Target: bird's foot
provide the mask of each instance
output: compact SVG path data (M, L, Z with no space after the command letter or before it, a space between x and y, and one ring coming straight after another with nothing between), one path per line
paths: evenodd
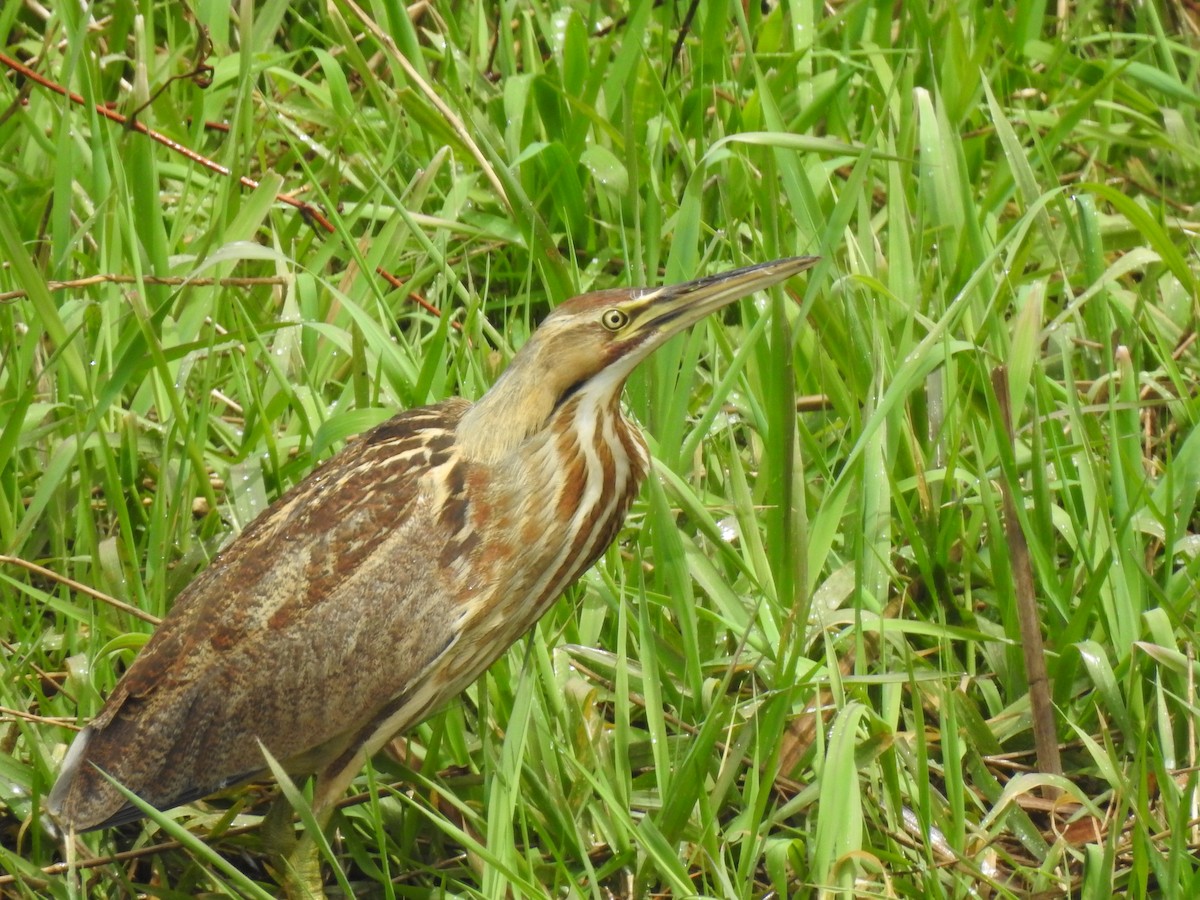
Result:
M286 900L325 900L324 881L322 874L320 854L317 845L307 834L297 837L293 819L293 809L286 799L281 795L272 805L264 820L262 835L264 847L270 855L275 876Z

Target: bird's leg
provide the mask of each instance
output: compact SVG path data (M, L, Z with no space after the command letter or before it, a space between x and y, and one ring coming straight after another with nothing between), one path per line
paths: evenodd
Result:
M286 900L325 900L324 882L320 849L314 835L306 827L299 836L295 829L295 809L285 793L281 792L272 804L263 820L262 837L263 845L269 856L276 879ZM312 810L318 827L322 832L326 830L332 816L333 806L318 807L315 803Z
M313 836L306 831L299 839L294 839L294 845L290 853L282 861L282 889L287 900L325 900L324 881L319 848Z
M284 793L280 793L271 806L263 820L262 842L269 855L276 879L288 900L325 900L321 870L319 851L315 842L307 832L297 838L294 822L295 811Z
M324 900L325 896L320 853L315 834L306 828L298 838L295 833L293 821L295 811L285 794L281 793L270 809L264 822L264 841L276 862L281 887L287 900ZM325 769L316 779L312 809L317 826L322 833L326 833L338 800L345 792L354 776L365 760L365 754L358 753L338 770Z

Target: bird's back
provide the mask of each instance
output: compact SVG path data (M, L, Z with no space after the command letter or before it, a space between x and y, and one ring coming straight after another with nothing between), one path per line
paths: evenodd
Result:
M96 767L164 810L263 772L264 762L256 737L276 756L300 770L313 770L345 740L358 723L419 679L423 669L457 638L456 621L426 599L446 589L444 569L427 564L453 541L434 511L430 474L453 459L453 430L468 403L454 400L399 415L360 438L269 507L190 584L114 690L101 712L76 740L47 804L60 820L81 830L139 817Z

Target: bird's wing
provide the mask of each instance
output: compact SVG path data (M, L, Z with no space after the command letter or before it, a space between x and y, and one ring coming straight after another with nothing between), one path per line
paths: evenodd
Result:
M399 415L357 441L266 510L192 582L134 662L86 733L49 802L62 818L80 828L94 827L119 814L126 803L95 771L100 768L155 805L167 809L263 771L259 741L284 762L316 753L337 753L361 723L404 693L456 638L457 619L447 605L428 601L447 592L438 559L449 536L438 525L427 474L451 459L454 425L467 405L461 400Z

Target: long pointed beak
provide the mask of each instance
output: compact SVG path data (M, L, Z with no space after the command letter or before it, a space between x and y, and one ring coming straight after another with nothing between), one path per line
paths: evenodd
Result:
M780 259L708 276L681 284L666 286L646 292L637 298L644 304L636 331L647 333L647 337L655 346L725 305L758 291L778 284L815 265L821 257L807 256Z

